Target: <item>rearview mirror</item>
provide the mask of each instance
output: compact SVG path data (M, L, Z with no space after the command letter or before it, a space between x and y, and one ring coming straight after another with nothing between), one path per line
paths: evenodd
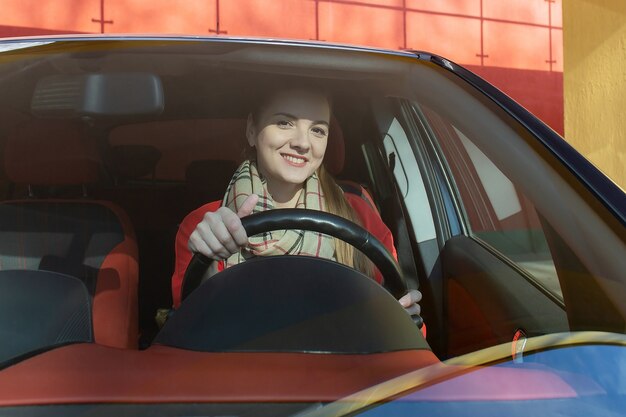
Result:
M65 74L42 78L36 85L31 104L31 109L34 114L41 117L68 117L80 115L119 116L132 115L161 114L164 107L164 97L162 84L160 79L157 75L148 73L98 73L96 74Z

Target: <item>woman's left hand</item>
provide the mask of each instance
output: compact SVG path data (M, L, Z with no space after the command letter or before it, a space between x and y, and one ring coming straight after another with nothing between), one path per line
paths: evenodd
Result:
M421 313L421 309L418 303L422 300L422 295L420 291L416 290L410 290L409 292L399 299L399 303L402 305L409 315L418 315Z

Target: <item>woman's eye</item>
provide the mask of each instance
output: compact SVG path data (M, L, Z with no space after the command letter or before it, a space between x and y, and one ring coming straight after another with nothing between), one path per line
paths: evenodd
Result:
M314 127L312 130L313 133L318 136L322 137L326 137L328 134L327 130L323 128L319 127Z
M287 120L278 120L276 123L277 126L282 128L286 128L291 126L292 125L291 121Z

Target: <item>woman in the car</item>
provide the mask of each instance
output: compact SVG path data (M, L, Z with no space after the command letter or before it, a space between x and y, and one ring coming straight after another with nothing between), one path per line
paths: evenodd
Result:
M343 192L323 166L329 135L331 110L329 100L324 94L312 90L286 89L277 92L266 98L248 117L246 136L253 155L238 168L229 184L223 201L210 203L189 214L181 224L176 239L176 264L172 284L175 309L180 302L180 292L184 274L194 251L217 261L217 269L221 270L241 262L250 257L290 254L316 256L331 259L352 267L382 282L382 277L369 260L351 246L340 240L315 232L295 230L282 230L248 238L239 218L256 212L280 208L302 208L325 211L341 216L361 225L380 240L395 257L392 235L375 211L359 196ZM419 314L420 292L412 290L398 301L411 314Z

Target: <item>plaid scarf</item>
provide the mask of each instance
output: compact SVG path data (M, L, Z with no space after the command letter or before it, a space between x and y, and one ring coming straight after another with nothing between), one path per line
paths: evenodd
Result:
M249 237L249 245L229 257L224 264L226 268L242 262L251 257L256 256L289 255L306 255L336 260L334 239L321 233L299 230L278 230ZM233 175L225 194L222 205L231 209L236 213L247 197L253 193L259 195L259 199L252 213L275 209L273 200L267 189L266 180L260 176L257 168L256 161L244 161ZM306 180L295 207L317 210L325 210L325 201L316 172Z

